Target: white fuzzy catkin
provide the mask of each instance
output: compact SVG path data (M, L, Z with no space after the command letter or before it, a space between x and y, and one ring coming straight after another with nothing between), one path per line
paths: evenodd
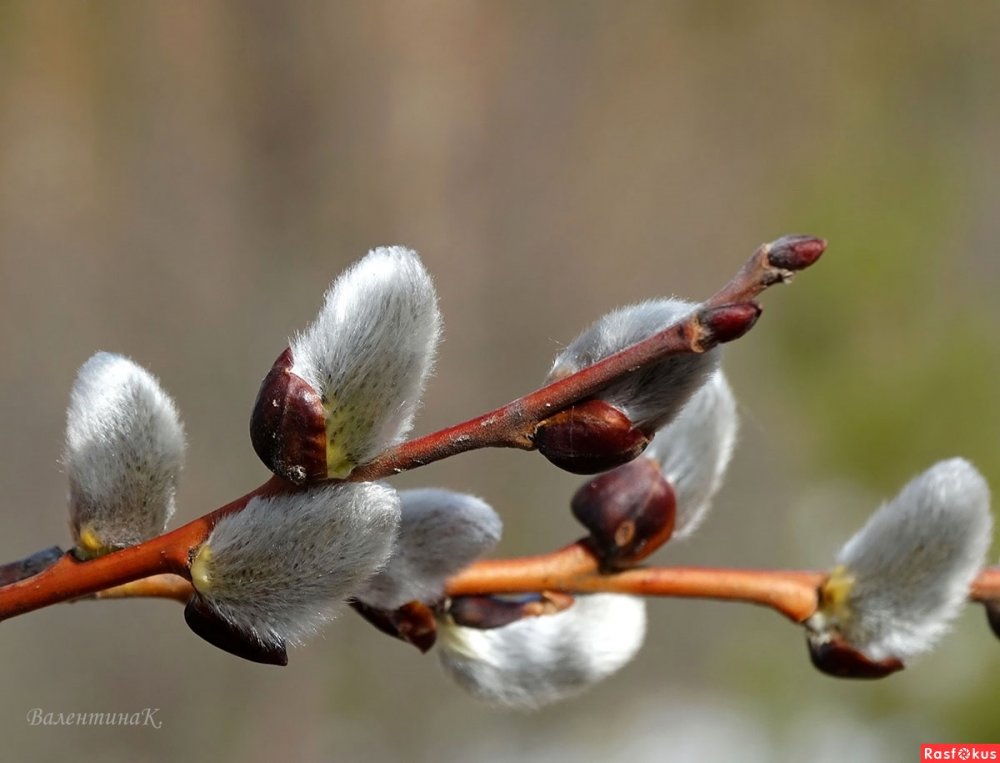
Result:
M706 517L730 461L738 430L738 418L735 399L723 372L719 368L690 399L671 422L657 432L652 442L643 455L656 461L675 491L677 508L673 538L678 539L690 536Z
M183 463L185 445L184 432L175 404L150 373L124 356L99 351L80 367L72 390L67 415L66 438L62 461L68 475L71 528L80 554L90 557L135 544L162 533L174 509L176 482Z
M328 458L330 476L346 476L355 465L365 462L405 438L409 431L428 375L432 367L442 327L433 282L415 252L401 246L375 248L336 279L325 295L323 306L314 322L291 341L293 372L307 381L321 395L327 416Z
M322 484L304 492L252 499L243 511L221 519L191 564L192 582L205 603L221 617L267 644L299 644L336 615L345 599L354 595L385 563L393 549L400 515L400 502L395 490L377 483Z
M579 595L571 608L555 614L523 619L501 628L480 630L442 622L438 642L440 661L447 674L474 696L489 703L524 710L534 709L577 694L611 675L632 659L643 642L646 622L645 605L641 598L616 594Z
M991 538L990 492L986 481L968 461L956 458L938 463L909 482L895 498L883 505L840 551L835 569L825 589L827 602L809 623L814 638L821 641L834 631L873 661L894 657L904 661L931 648L965 604L972 581L983 566Z
M393 610L413 600L431 604L442 596L446 578L456 573L493 548L501 537L502 521L495 511L483 501L473 496L442 489L424 488L399 492L402 506L400 526L396 548L386 566L371 579L357 598L367 604L380 609Z
M608 386L597 397L622 410L635 426L650 430L660 428L671 419L718 365L721 352L716 348L704 353L687 353L668 357ZM555 359L546 381L562 378L597 362L670 326L690 314L698 305L677 299L660 299L620 308L600 318L569 344Z

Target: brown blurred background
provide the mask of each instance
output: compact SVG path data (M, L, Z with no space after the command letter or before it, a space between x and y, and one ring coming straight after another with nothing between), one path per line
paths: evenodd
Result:
M59 458L66 398L77 367L98 348L126 353L156 373L184 411L190 446L177 519L190 519L253 487L266 476L247 443L247 419L260 379L291 333L309 321L329 280L373 245L402 242L419 250L437 281L447 335L416 431L424 432L467 418L536 386L561 342L613 306L656 295L707 296L761 242L791 231L828 236L829 255L790 288L768 293L759 327L727 352L729 374L744 408L742 443L712 519L692 542L660 552L660 561L751 566L823 566L878 502L937 459L964 454L1000 487L997 404L1000 243L1000 4L870 3L562 2L8 2L0 3L0 473L0 560L68 541ZM634 664L584 697L529 716L476 705L445 679L436 663L346 615L280 670L243 663L189 634L178 606L158 601L58 606L0 624L0 756L6 761L299 761L916 760L920 741L1000 741L1000 651L978 608L967 612L953 635L905 673L876 684L836 682L810 668L800 632L768 611L737 605L653 600L648 643ZM506 518L503 554L541 552L577 535L567 501L579 481L527 453L471 453L403 477L398 485L435 484L479 493ZM162 729L31 727L28 712L130 712L157 707Z

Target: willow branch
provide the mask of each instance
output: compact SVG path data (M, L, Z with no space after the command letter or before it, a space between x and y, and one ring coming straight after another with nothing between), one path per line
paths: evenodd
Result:
M767 570L696 567L643 567L610 574L601 572L596 559L583 541L549 554L511 559L483 561L473 564L447 581L446 592L448 596L481 596L552 591L569 594L604 592L666 598L691 598L749 603L769 608L797 623L802 623L815 612L818 604L817 590L829 574L821 571ZM99 592L93 598L110 599L145 597L169 599L186 602L193 592L190 582L176 575L161 574ZM981 603L1000 601L1000 567L983 569L970 588L970 601Z
M795 271L811 266L826 249L824 240L806 236L787 236L759 247L729 283L682 321L587 368L545 386L484 415L397 446L350 473L349 481L367 481L380 479L466 451L489 447L533 448L532 437L539 423L561 410L591 396L615 381L674 354L705 352L720 343L736 340L753 327L760 310L752 300L769 286L790 280ZM84 562L69 553L41 572L0 587L0 621L62 601L79 598L156 575L173 574L189 580L189 561L221 517L242 510L252 497L307 490L275 477L250 493L173 531L139 544Z

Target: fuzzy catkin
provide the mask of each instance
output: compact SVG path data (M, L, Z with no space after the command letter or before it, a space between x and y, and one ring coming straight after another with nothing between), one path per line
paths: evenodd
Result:
M474 696L488 703L523 710L531 710L575 695L613 674L633 658L644 640L646 621L644 600L636 597L616 594L579 595L570 608L559 613L523 619L501 628L479 630L443 622L439 638L439 658L447 674Z
M667 357L608 386L596 396L624 412L635 426L646 431L652 431L665 425L718 366L721 350L716 348L704 353L686 353ZM556 358L547 378L551 382L574 373L665 329L689 315L698 305L677 299L660 299L620 308L601 317L569 344Z
M415 252L403 246L376 248L344 272L327 291L322 308L313 323L291 341L293 372L305 380L320 394L326 411L330 476L345 476L354 465L365 462L406 437L411 426L427 377L432 367L442 325L432 280Z
M243 510L220 520L192 563L192 581L201 598L215 613L266 644L301 643L339 612L344 600L354 595L372 575L384 565L393 550L400 514L399 496L393 489L377 483L322 484L303 492L252 499Z
M432 604L443 595L445 580L493 548L501 537L502 521L495 511L483 501L473 496L437 488L424 488L401 491L401 522L395 550L385 567L372 578L357 598L372 607L391 610L415 600Z
M723 373L719 368L692 396L673 420L658 432L643 455L656 461L675 492L677 509L673 538L678 539L690 536L706 517L730 461L738 430L738 420L735 397Z
M991 537L990 491L985 480L968 461L956 458L938 463L909 482L895 498L883 505L840 551L834 577L842 582L846 593L844 600L819 611L810 624L817 638L822 639L831 631L837 631L849 644L875 661L893 657L904 660L928 650L944 634L967 600L970 585L984 564Z
M185 443L183 427L175 405L154 376L126 357L101 351L90 358L78 371L68 408L65 445L62 460L69 479L70 525L79 550L86 557L139 543L162 532L174 511L175 485L184 460Z

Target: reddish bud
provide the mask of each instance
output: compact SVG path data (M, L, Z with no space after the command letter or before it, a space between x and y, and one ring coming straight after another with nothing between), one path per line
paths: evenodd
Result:
M850 646L841 638L836 636L821 642L810 638L808 645L811 660L813 665L822 672L833 677L857 679L880 679L905 668L901 660L891 657L876 661L869 658L859 651Z
M266 643L253 634L236 627L204 605L198 596L193 596L186 605L184 613L186 623L193 632L212 645L231 654L253 662L282 666L287 665L288 659L284 643Z
M280 355L262 382L250 420L250 437L255 451L267 467L276 474L296 484L327 477L327 438L325 413L320 395L302 378L291 372L293 359L290 347Z
M698 317L704 333L698 342L707 349L721 343L730 342L743 336L754 326L762 311L761 307L753 302L746 302L705 309L700 312Z
M489 629L500 628L525 618L553 614L567 609L574 604L574 597L568 594L547 591L536 594L528 594L516 597L480 596L464 596L454 598L450 603L448 611L456 625L479 629Z
M628 417L617 408L601 400L591 399L572 406L541 422L534 432L534 445L550 462L567 471L578 474L592 474L608 470L632 460L646 448L650 439L632 424Z
M827 243L824 239L806 235L787 235L776 240L767 245L769 263L773 266L787 270L795 271L807 268L817 261L825 250Z
M435 645L437 634L436 621L432 610L426 605L416 600L394 610L386 610L373 607L357 600L352 600L349 605L368 622L381 632L416 647L422 654L427 652Z
M571 507L573 514L590 532L590 539L604 567L608 569L620 569L637 564L669 540L673 532L676 515L676 500L673 488L663 475L655 462L647 458L639 458L610 472L601 475L581 487L572 498Z

